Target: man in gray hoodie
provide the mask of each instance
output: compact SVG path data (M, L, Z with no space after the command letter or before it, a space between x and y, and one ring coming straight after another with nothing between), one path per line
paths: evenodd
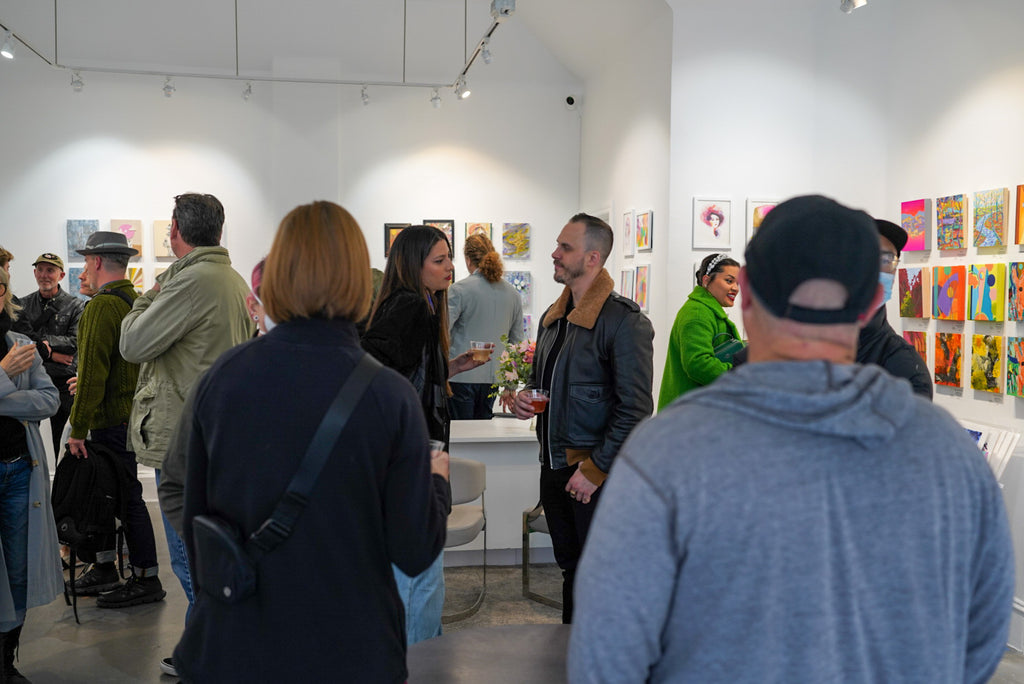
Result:
M638 428L621 449L593 524L576 579L576 612L568 656L571 682L868 682L983 682L996 670L1005 646L1014 590L1013 552L1000 490L982 455L949 413L914 395L909 385L875 366L855 365L858 332L880 301L878 239L872 218L822 197L799 197L776 206L748 247L741 278L743 318L750 344L749 363L684 398Z

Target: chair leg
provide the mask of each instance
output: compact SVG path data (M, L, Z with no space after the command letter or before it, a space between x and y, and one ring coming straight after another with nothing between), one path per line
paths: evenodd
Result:
M530 599L556 609L561 610L563 606L562 602L532 591L530 587L530 535L531 531L528 524L526 512L524 513L523 520L523 539L522 562L522 593L524 598Z
M486 594L487 582L487 527L485 522L483 530L484 537L482 579L482 587L472 606L448 615L442 615L442 624L448 624L466 619L476 614L482 605Z

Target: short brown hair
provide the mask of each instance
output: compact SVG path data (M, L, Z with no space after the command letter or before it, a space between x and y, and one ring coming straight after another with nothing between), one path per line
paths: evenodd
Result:
M328 201L318 201L292 209L282 220L267 258L260 290L266 312L276 323L298 318L345 318L354 322L364 318L370 306L372 291L368 250L358 223L343 207Z

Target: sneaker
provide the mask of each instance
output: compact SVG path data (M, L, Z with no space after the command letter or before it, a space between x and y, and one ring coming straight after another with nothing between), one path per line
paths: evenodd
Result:
M116 568L112 565L100 564L94 564L89 570L74 581L74 592L80 596L95 596L116 589L122 585Z
M167 657L162 659L160 663L160 668L163 673L174 677L178 677L178 673L176 668L171 657Z
M114 590L100 595L97 600L97 606L101 608L123 608L162 600L166 595L158 577L139 578L133 575L125 584Z

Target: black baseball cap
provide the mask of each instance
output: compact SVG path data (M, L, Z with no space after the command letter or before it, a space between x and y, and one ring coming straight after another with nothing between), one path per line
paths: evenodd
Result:
M815 195L796 197L777 205L766 217L745 251L747 280L757 299L776 317L812 324L839 324L856 322L868 309L877 291L880 247L874 219L864 212L852 209L826 197ZM792 304L790 300L793 293L801 284L812 279L833 280L843 285L848 294L846 305L840 309L812 309Z
M896 247L897 256L901 255L902 250L905 246L908 240L908 234L901 226L890 221L882 219L875 219L877 230L879 234L889 240Z

